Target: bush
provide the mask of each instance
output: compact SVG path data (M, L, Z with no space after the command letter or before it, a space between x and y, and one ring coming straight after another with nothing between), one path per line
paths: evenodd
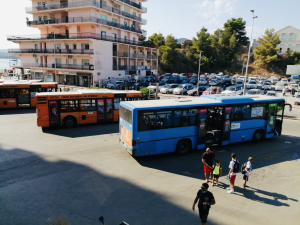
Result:
M89 89L108 89L106 88L102 88L94 86L90 86Z
M150 98L149 94L149 90L150 90L150 94L153 95L154 93L154 91L146 87L141 87L143 88L140 88L139 92L140 90L143 94L143 96L145 99L149 99ZM153 98L152 96L151 98Z

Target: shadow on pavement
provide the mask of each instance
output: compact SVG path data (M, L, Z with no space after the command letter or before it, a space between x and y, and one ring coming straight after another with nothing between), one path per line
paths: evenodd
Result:
M199 224L199 219L197 213L186 210L168 201L167 197L150 190L139 187L120 178L103 175L107 171L100 172L96 171L89 167L79 164L67 161L62 161L50 160L49 155L42 158L27 151L20 149L3 149L0 145L0 197L1 204L0 211L0 216L2 223L7 225L24 224L38 225L46 224L47 220L57 216L66 218L72 225L93 224L100 224L98 220L99 216L104 216L106 224L119 224L123 221L135 225L140 224L144 225L161 224ZM211 220L209 224L214 224Z
M114 123L112 124L98 124L80 125L76 126L78 127L72 128L54 127L46 128L42 128L43 132L49 134L66 137L73 138L84 137L100 135L111 134L119 133L119 125L118 123Z
M0 109L0 115L7 115L22 114L27 114L36 113L36 109L35 108L31 108L25 107L27 108L20 107L22 108L6 109Z

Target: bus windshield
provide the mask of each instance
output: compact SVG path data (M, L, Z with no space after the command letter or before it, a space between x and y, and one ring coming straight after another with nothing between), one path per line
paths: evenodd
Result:
M121 106L120 109L120 118L124 119L124 120L130 124L132 123L132 111L129 110Z

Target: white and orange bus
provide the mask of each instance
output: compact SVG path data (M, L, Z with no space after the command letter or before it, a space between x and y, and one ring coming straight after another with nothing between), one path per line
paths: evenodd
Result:
M0 83L0 109L3 108L8 108L31 107L35 107L36 105L36 99L35 97L36 93L41 92L56 92L57 90L57 83L53 82L46 83L42 82L34 82L27 81L23 82L8 82Z
M69 128L77 126L75 125L117 122L119 121L119 107L121 101L133 101L142 100L143 98L142 92L136 91L122 91L106 90L78 90L77 92L55 93L38 93L36 96L37 126L42 127L63 126Z

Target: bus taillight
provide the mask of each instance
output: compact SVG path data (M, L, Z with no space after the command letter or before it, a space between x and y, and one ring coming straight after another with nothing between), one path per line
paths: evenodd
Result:
M136 146L136 141L134 140L132 140L132 146Z

